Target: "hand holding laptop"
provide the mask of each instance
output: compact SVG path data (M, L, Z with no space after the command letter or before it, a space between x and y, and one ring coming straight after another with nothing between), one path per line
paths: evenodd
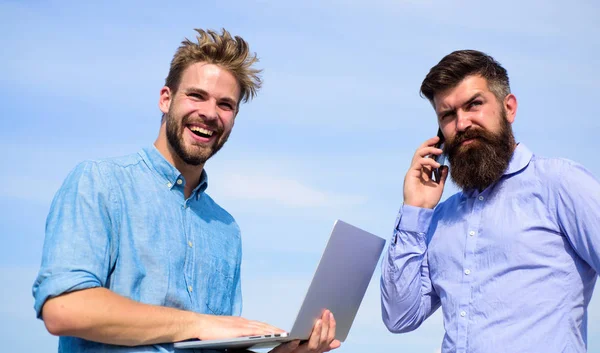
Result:
M198 331L202 333L198 338L204 340L210 340L234 337L238 337L281 333L285 333L285 331L262 322L250 320L241 317L208 315L200 314L203 318L200 322ZM300 340L294 340L281 344L268 353L298 353L313 352L318 353L327 352L333 349L340 347L341 343L335 339L335 333L336 323L332 313L328 310L324 310L320 319L315 322L310 336L307 341L301 343Z
M310 336L306 342L300 344L300 340L296 340L282 344L269 352L270 353L285 353L326 352L337 348L341 345L340 341L335 339L335 335L336 323L333 314L328 310L324 310L320 319L316 321Z

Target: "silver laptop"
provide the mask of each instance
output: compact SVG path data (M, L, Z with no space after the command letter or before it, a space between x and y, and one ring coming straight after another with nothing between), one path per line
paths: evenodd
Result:
M215 340L189 340L175 343L175 348L232 349L245 348L270 348L285 342L297 339L304 340L309 338L314 323L321 315L323 309L329 309L334 315L336 322L336 339L344 341L347 336L376 267L386 241L379 237L337 219L334 225L331 235L293 326L289 333L243 337Z

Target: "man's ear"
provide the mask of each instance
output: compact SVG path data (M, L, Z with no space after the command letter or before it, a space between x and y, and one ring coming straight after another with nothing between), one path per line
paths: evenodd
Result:
M516 116L517 110L518 105L517 100L515 95L511 93L505 97L503 104L506 114L507 121L512 124L514 121Z
M172 93L169 87L165 86L160 90L159 103L159 108L162 112L163 114L167 114L169 111L170 106L172 98Z

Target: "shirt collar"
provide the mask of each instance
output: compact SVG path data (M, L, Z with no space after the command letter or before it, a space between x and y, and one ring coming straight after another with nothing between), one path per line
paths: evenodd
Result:
M532 158L533 154L523 143L519 143L516 148L509 163L509 165L503 175L507 176L518 172L524 169L528 165Z
M160 179L164 181L165 186L171 189L177 186L183 188L185 181L178 169L174 167L171 163L167 161L154 145L142 149L139 154L148 166L157 174ZM198 186L193 190L192 194L195 194L197 199L201 193L205 191L208 185L208 179L206 171L203 169Z

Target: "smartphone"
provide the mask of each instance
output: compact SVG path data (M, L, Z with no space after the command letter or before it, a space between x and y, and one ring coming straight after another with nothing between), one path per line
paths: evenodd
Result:
M436 143L434 147L442 149L444 148L444 145L445 139L441 129L438 128L437 136L439 137L439 141ZM441 167L439 168L434 168L433 171L432 175L433 179L436 183L439 183L441 179ZM434 155L430 156L442 166L444 165L445 161L445 154L442 154L438 155Z

